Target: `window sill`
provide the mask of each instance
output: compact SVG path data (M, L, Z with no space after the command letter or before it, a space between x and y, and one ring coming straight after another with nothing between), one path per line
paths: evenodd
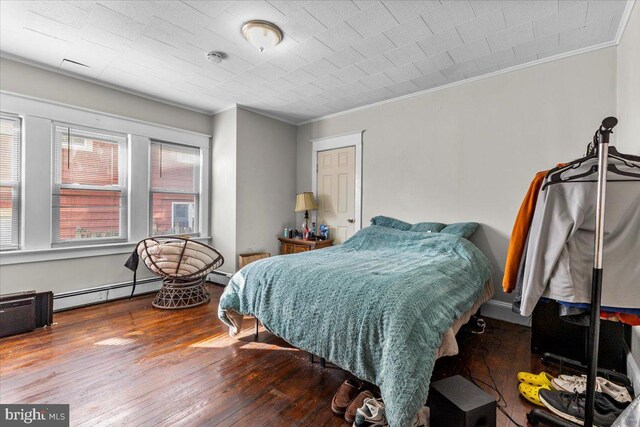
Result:
M3 252L0 253L0 266L29 263L92 257L131 253L138 242L124 242L117 243L94 245L58 247L35 250L19 250ZM194 237L193 240L207 243L211 241L211 237Z

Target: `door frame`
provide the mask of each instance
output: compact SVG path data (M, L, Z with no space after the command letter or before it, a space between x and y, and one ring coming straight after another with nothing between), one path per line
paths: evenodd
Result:
M355 216L354 230L357 231L362 228L362 143L364 130L354 133L352 133L314 139L311 139L312 145L312 191L317 201L317 177L318 169L317 160L318 152L326 151L340 148L355 147L355 191L354 218Z

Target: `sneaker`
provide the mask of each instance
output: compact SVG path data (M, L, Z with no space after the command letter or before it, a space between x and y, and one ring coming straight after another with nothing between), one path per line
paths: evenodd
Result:
M412 427L429 427L430 412L430 408L427 406L423 406L418 412L414 418L412 425Z
M331 403L331 408L334 413L341 416L344 415L346 410L349 405L358 395L362 387L362 383L354 379L351 378L344 381L334 396Z
M559 392L543 389L539 393L540 400L552 413L572 422L584 426L586 395L575 392ZM615 421L622 411L617 408L607 399L603 397L602 393L597 393L596 396L593 415L594 421L594 426L601 427L608 427Z
M596 392L601 392L611 397L617 401L623 403L632 401L631 395L626 387L620 386L602 377L596 377ZM552 380L553 385L557 390L582 393L586 392L586 381L587 379L585 375L580 376L564 375L560 375L559 377Z
M606 393L602 393L596 392L596 404L602 405L608 407L612 407L614 412L620 413L624 411L630 404L632 402L621 402L617 400L608 394Z
M388 423L385 414L385 408L382 399L369 398L366 399L361 407L357 409L355 420L352 427L387 427Z
M375 397L370 391L366 390L359 393L356 398L352 400L344 413L344 418L349 424L353 424L355 420L356 415L358 408L362 407L366 399L372 399Z

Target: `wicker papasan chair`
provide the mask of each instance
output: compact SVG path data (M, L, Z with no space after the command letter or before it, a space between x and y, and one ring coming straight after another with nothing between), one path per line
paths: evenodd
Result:
M135 291L138 260L140 258L151 272L163 278L163 284L152 304L155 308L168 309L177 309L193 307L210 302L210 297L204 285L207 275L224 264L224 258L217 250L203 243L186 238L173 236L158 236L140 241L125 266L134 271L134 281L131 297Z

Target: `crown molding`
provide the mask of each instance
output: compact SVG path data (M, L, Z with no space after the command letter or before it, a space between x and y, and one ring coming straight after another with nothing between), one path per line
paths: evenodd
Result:
M522 64L467 79L462 80L445 85L432 88L369 104L316 118L297 123L298 126L307 124L356 112L390 103L399 101L463 85L519 70L555 61L569 57L618 45L616 41L612 41L553 56Z
M327 115L296 123L299 126L347 114L414 97L450 88L469 83L534 66L601 49L619 45L621 41L636 0L627 0L627 1L616 36L614 40L597 45L591 46L542 59L508 68L491 73L463 80L446 85L408 94L393 98Z
M231 105L216 111L212 114L212 116L234 109L240 109L262 116L282 122L288 124L292 125L297 126L296 122L291 121L279 116L274 115L259 109L255 109L255 108L235 103Z
M297 126L298 123L270 113L266 112L262 110L253 108L248 106L237 104L237 108L242 109L246 111L279 121L292 125Z
M616 34L615 41L617 46L621 42L633 8L636 0L628 0L625 9L621 18L621 21Z
M3 95L10 96L27 100L40 102L44 104L73 109L73 110L86 112L103 116L140 124L147 125L169 130L182 132L184 133L211 138L212 135L199 132L187 129L184 129L164 124L120 115L70 104L60 102L47 99L4 90L0 89L0 99Z
M212 116L234 109L238 107L238 104L234 103L226 107L220 108L222 109L214 110L211 114Z

